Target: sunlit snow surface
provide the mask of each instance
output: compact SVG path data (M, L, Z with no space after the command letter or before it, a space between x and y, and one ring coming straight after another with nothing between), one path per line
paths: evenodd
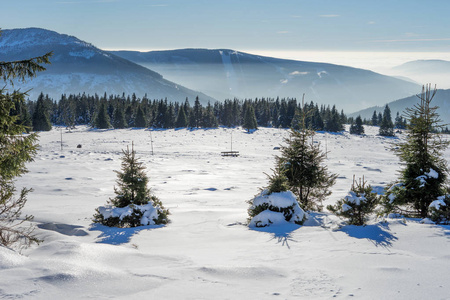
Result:
M450 227L430 224L420 224L420 220L390 219L384 222L374 220L366 227L346 226L337 218L327 213L311 213L304 226L290 224L259 229L246 227L248 201L268 183L265 173L271 174L278 148L288 131L279 129L260 129L249 135L243 129L185 130L152 131L153 151L149 131L142 129L112 130L92 130L80 127L70 132L62 129L63 149L60 144L62 131L58 128L40 134L41 147L35 162L28 164L30 172L17 181L17 185L33 188L23 213L35 215L36 233L43 243L23 251L23 256L4 248L0 248L0 298L13 299L322 299L444 299L450 296ZM166 226L148 226L132 229L113 229L92 224L91 219L96 207L104 205L111 196L117 175L112 171L120 169L121 150L133 143L138 155L146 165L153 192L171 212L171 223ZM328 154L327 163L331 171L340 174L326 205L348 194L354 176L363 177L379 192L398 175L399 161L388 149L391 143L399 140L377 137L377 128L366 128L367 136L360 137L343 134L318 133L314 138ZM233 139L233 149L240 152L240 157L222 157L219 152L231 149L231 135Z

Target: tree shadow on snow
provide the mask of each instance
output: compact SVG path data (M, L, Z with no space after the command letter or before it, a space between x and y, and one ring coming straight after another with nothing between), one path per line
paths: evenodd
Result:
M119 245L127 243L131 240L132 236L138 233L143 230L159 228L163 227L165 225L156 225L142 226L130 228L124 228L110 227L99 224L92 224L89 230L92 231L101 231L101 233L98 237L97 243L102 243L114 245Z
M377 246L387 247L391 247L393 242L399 239L393 235L390 231L389 225L386 221L385 223L379 223L371 225L362 226L350 225L345 226L339 230L345 233L351 237L361 239L365 239L369 240Z
M277 243L287 247L289 250L290 248L289 242L298 242L292 238L292 232L302 227L301 225L291 224L283 224L285 225L280 225L264 227L250 227L251 230L262 232L270 233L272 237L269 241L275 240L278 242Z

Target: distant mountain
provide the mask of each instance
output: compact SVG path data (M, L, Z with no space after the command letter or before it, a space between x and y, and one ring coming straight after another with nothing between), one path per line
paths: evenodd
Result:
M299 100L305 92L307 101L312 101L324 104L336 104L339 109L343 109L347 112L351 112L381 103L386 103L402 97L409 96L420 91L420 86L414 83L376 73L366 70L330 64L279 59L249 54L230 50L183 49L181 50L142 52L130 51L118 51L110 52L161 73L167 78L208 94L218 99L233 98L278 97L295 97Z
M431 103L433 107L434 106L438 106L440 108L436 111L440 114L440 119L446 124L450 124L450 89L446 90L437 90L436 94ZM419 98L415 96L405 98L401 99L388 103L393 119L395 117L398 111L402 115L408 107L412 107L419 102ZM374 106L369 108L359 111L349 115L355 117L359 115L363 118L370 119L375 111L383 113L384 109L384 106Z
M417 60L415 61L411 61L398 66L392 68L392 72L397 75L408 77L421 84L436 84L438 88L442 89L446 89L450 88L450 61L440 60Z
M24 83L16 84L23 90L33 89L29 92L31 99L35 99L40 92L59 98L63 93L84 93L104 95L102 93L113 94L128 94L135 93L139 98L147 94L149 99L159 99L167 97L171 101L183 101L188 97L193 100L198 95L203 102L214 99L201 93L186 88L182 86L164 79L161 75L146 68L110 53L101 50L86 42L82 41L75 37L39 28L22 29L2 30L0 38L0 61L8 61L24 59L42 55L52 50L54 54L50 59L51 65L46 66L47 70L39 73L37 77Z

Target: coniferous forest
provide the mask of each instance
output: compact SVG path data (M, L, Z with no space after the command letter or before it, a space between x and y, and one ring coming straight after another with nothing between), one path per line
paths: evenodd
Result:
M236 99L202 105L198 97L193 101L186 99L183 103L171 102L166 99L152 100L146 97L139 98L135 95L107 95L106 92L103 96L82 94L74 95L62 95L60 99L55 100L41 93L36 101L28 100L26 111L27 115L35 116L32 123L47 124L47 120L54 125L70 127L81 125L89 125L98 129L115 128L143 127L154 128L215 128L219 126L231 127L242 126L249 130L259 127L296 128L303 109L307 116L305 123L307 127L317 131L337 132L343 130L343 124L347 123L347 118L343 111L338 111L335 106L331 107L317 104L313 102L302 104L294 98L270 99L272 98L248 99L242 100ZM45 106L45 113L42 112L42 106ZM256 119L256 123L252 120Z

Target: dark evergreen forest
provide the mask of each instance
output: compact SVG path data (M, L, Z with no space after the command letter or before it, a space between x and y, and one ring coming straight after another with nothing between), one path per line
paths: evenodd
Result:
M55 100L41 93L36 101L27 100L27 115L33 116L38 108L37 103L43 103L46 109L46 114L38 114L44 118L48 118L52 125L71 127L79 125L89 125L95 128L119 128L140 127L163 128L215 128L219 126L232 127L243 126L247 129L255 129L259 127L296 128L300 126L302 111L306 113L305 125L309 128L318 131L323 131L337 132L343 130L343 125L348 121L343 111L339 112L335 107L319 105L312 102L301 105L295 98L271 99L248 99L242 100L236 99L202 105L197 97L191 104L188 98L184 103L170 102L166 99L152 100L146 97L139 98L135 95L96 95L79 94L62 95L60 99ZM255 117L256 123L246 119Z

